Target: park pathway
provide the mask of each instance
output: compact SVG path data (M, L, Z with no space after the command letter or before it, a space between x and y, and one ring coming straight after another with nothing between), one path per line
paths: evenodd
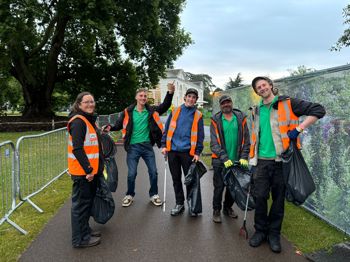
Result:
M168 170L167 183L166 212L162 213L162 208L153 206L149 201L148 193L149 187L147 170L143 160L140 161L136 183L136 194L134 203L128 208L121 207L121 201L126 190L126 182L127 172L125 151L122 146L118 146L117 161L119 172L119 185L114 197L116 205L116 210L112 219L106 225L101 225L91 222L92 227L102 232L101 245L85 249L75 249L71 248L70 201L69 199L57 214L46 226L37 238L20 258L20 261L38 262L43 261L101 261L136 262L199 261L225 262L230 261L244 262L249 261L269 262L280 261L286 262L293 261L307 261L302 257L297 255L292 244L283 238L282 243L283 250L281 254L275 254L270 251L267 242L258 248L252 248L248 245L248 241L237 235L242 224L243 213L238 211L238 207L234 206L240 217L236 220L223 217L223 224L213 224L212 219L212 210L211 206L213 191L211 169L201 179L203 206L203 214L196 218L189 217L187 212L177 217L170 217L170 210L174 204L174 196L171 177ZM164 171L165 167L163 158L156 147L155 149L159 176L159 195L163 198ZM251 211L248 215L248 230L251 236L253 232L252 220L253 214Z

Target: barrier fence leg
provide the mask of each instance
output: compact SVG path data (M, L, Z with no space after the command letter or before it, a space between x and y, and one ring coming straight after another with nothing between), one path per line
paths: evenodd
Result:
M23 234L26 235L28 232L23 229L11 220L7 218L6 217L6 221L15 228Z
M40 208L35 204L28 198L25 200L34 207L38 212L43 213L43 210Z

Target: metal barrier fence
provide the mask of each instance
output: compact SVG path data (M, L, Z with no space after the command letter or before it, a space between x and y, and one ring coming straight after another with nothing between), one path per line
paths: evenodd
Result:
M116 113L115 113L108 115L99 115L96 121L98 126L101 128L103 126L107 124L109 124L114 125L116 122L119 116L120 112ZM111 132L110 134L113 139L113 140L117 141L118 139L118 134L115 132Z
M109 123L113 125L114 125L114 124L118 118L120 113L113 113L115 114L105 115L99 115L96 122L97 122L99 127L103 127L102 126L107 124Z
M16 163L18 183L18 196L21 201L30 203L32 206L40 212L44 212L37 205L32 202L30 198L37 194L61 176L68 171L67 166L67 139L68 135L66 127L37 135L31 135L23 136L17 141L16 148Z
M5 221L11 225L21 232L21 233L26 234L26 231L24 230L9 218L13 211L17 208L16 203L16 184L15 161L15 148L14 144L10 141L7 141L0 143L0 197L0 225L2 225Z

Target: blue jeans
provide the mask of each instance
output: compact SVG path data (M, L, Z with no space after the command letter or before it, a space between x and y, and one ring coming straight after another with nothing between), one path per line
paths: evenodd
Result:
M128 189L126 195L135 196L135 182L137 174L137 168L140 157L142 157L146 164L148 169L150 184L149 196L151 197L154 195L158 194L158 187L157 183L158 177L156 165L155 156L152 145L148 142L143 143L130 144L127 154L128 176Z

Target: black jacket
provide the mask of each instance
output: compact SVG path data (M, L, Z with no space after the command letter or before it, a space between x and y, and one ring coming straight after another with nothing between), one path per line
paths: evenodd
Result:
M165 97L163 103L157 106L151 106L147 104L144 106L149 113L148 121L150 129L150 139L152 146L156 143L159 148L161 146L162 130L160 130L157 124L154 120L152 116L155 110L160 115L166 112L170 107L172 102L173 94L169 94L168 91ZM133 130L133 111L137 103L135 103L126 108L128 112L129 116L129 120L128 124L126 128L126 135L124 139L124 147L127 152L128 150ZM119 116L114 126L111 127L111 131L117 131L123 129L123 122L125 115L124 110Z
M211 124L210 129L210 133L211 141L210 143L211 151L216 154L219 158L212 158L212 166L220 166L229 159L227 154L223 130L222 121L222 112L220 111L213 116L212 119L217 125L221 145L218 143L214 126L215 125ZM238 124L238 134L237 153L238 159L243 159L248 160L250 145L250 140L249 131L246 123L243 129L242 122L246 119L246 115L238 109L233 109L233 114L236 116ZM243 138L245 143L242 145Z
M78 118L74 120L69 124L69 132L72 137L73 149L73 154L77 159L79 163L87 174L92 173L92 168L89 161L87 156L84 150L84 143L87 127L84 121ZM81 115L85 117L92 125L96 131L98 139L99 147L99 160L98 173L101 174L104 168L104 164L102 152L100 134L98 129L95 124L97 117L96 115L91 115L81 111L76 113L72 112L69 115L69 119L76 115Z

